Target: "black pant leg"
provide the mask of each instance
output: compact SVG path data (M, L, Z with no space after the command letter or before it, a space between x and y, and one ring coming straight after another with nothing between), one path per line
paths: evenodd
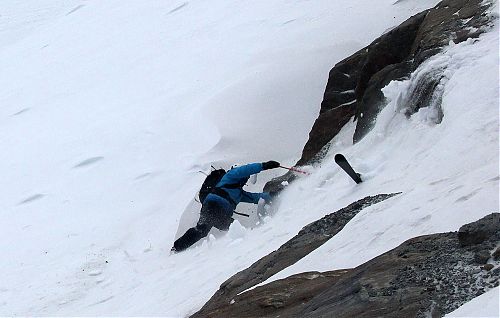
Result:
M200 214L200 218L199 223L211 224L211 226L223 231L227 231L234 220L232 218L232 210L228 210L216 202L210 201L203 205Z
M185 234L175 241L174 244L176 251L180 251L184 250L188 248L204 237L207 236L212 226L202 223L198 223L195 227L188 229Z

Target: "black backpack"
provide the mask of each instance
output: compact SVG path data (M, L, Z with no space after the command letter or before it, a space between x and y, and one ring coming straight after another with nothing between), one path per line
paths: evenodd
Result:
M199 198L201 203L204 203L203 202L208 195L214 191L216 185L222 178L226 173L227 172L223 169L216 169L211 171L211 172L206 178L203 183L199 192Z

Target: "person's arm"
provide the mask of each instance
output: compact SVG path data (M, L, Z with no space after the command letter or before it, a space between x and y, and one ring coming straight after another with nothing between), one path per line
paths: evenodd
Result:
M252 164L248 164L234 168L228 171L224 177L223 178L225 182L224 183L228 184L233 182L235 183L239 182L239 180L248 178L249 177L254 174L261 172L263 169L262 163L250 163Z
M279 162L273 161L267 161L269 162L257 163L253 163L234 168L228 171L217 185L219 187L224 187L224 185L233 184L238 184L242 182L247 180L252 175L260 172L263 170L272 169L280 166Z
M233 182L237 182L242 179L245 179L249 177L254 174L261 172L262 170L266 170L276 168L280 166L279 162L273 161L268 161L261 163L254 163L248 164L238 167L232 169L227 172L223 179L226 184Z
M264 199L267 202L269 202L271 198L271 197L268 192L258 193L253 193L242 190L242 193L241 202L245 202L250 203L257 204L260 198Z

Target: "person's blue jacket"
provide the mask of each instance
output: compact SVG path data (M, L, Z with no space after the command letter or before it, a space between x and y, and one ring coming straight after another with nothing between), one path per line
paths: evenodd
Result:
M207 196L204 202L208 200L216 201L227 207L228 202L233 210L239 202L244 202L257 204L260 198L269 201L271 196L267 192L259 193L253 193L245 191L242 188L246 183L251 175L259 173L263 170L262 163L252 163L241 166L229 170L217 184L216 187L220 188L225 191L233 202L231 202L216 194L212 193Z

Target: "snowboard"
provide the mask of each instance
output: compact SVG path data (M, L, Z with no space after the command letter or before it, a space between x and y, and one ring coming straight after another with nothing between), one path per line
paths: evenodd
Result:
M345 157L341 154L336 154L334 160L335 158L335 161L351 178L358 184L362 182L361 176L359 173L355 172Z

